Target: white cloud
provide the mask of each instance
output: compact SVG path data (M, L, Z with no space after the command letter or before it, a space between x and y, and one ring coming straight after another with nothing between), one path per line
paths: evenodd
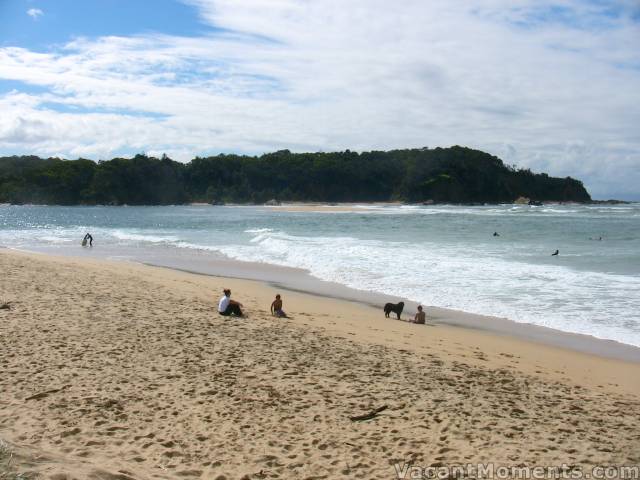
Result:
M109 157L113 152L172 151L182 159L218 151L260 152L283 148L294 150L381 149L459 144L483 149L521 166L584 179L595 196L639 194L640 174L640 52L637 48L640 32L631 1L616 4L615 15L599 10L599 4L575 0L561 3L567 12L558 12L556 2L527 0L486 0L471 8L467 2L404 0L392 4L381 0L316 0L190 0L209 24L226 29L198 38L161 36L111 37L75 40L61 49L39 53L16 47L0 48L0 78L23 81L44 88L44 93L15 93L0 97L0 151Z
M43 15L44 13L41 9L35 8L31 8L25 12L35 20L39 19L37 18Z

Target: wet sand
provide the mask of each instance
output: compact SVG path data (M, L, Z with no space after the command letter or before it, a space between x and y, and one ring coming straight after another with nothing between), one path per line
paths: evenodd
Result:
M394 465L409 462L419 466L488 462L504 465L631 465L640 463L640 363L600 357L481 330L439 324L423 326L383 318L381 310L354 302L282 290L263 282L206 276L129 263L55 257L0 250L0 303L10 302L10 309L0 309L0 435L14 452L13 470L38 473L45 479L215 478L395 478ZM222 287L229 287L245 306L250 319L228 319L215 313ZM267 310L276 292L281 293L292 319L275 319ZM383 406L388 407L372 420L353 422L350 418ZM426 310L431 324L438 313Z

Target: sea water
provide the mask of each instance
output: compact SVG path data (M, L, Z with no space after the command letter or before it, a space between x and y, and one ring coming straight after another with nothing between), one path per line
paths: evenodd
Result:
M385 300L404 298L428 305L494 316L640 346L640 204L617 205L509 205L466 207L462 206L357 206L347 211L319 207L317 211L287 211L277 208L242 206L95 207L0 206L0 246L65 254L82 253L81 240L87 231L95 238L92 253L117 258L154 260L178 252L301 268L318 278L354 288L381 293Z

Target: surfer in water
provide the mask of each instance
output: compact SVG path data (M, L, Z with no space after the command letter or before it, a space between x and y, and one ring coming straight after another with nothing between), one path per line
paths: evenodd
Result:
M90 233L86 233L85 237L83 238L82 245L85 246L87 245L87 242L89 242L89 246L92 247L93 238L91 234Z
M559 250L555 249L557 250L550 256L558 256L559 254Z

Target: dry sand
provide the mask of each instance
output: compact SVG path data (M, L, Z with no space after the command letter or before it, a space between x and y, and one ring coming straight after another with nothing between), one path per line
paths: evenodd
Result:
M280 291L292 319L274 319L267 311L276 290L263 283L203 276L132 264L49 257L0 250L0 302L13 302L0 311L0 435L11 447L0 445L0 479L10 470L53 480L179 478L396 478L394 464L408 462L421 466L487 462L503 465L638 465L640 461L640 365L583 354L470 329L416 325L385 319L380 310L354 303L291 292ZM227 285L245 305L250 319L227 319L215 313L221 289ZM353 423L349 418L382 406L389 407L372 420Z

